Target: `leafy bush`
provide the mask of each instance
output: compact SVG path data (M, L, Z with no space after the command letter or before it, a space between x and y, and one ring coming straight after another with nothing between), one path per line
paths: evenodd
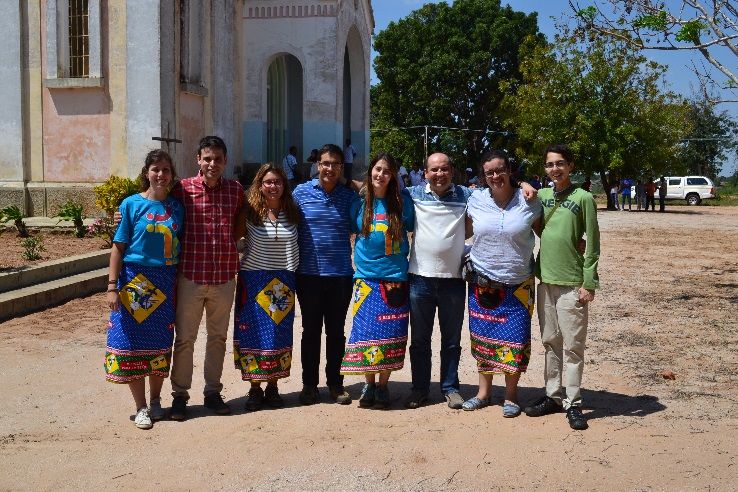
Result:
M108 216L112 216L118 208L124 199L141 191L138 183L128 178L124 178L113 175L104 183L94 189L96 197L96 205L107 213Z
M97 220L89 229L90 234L101 237L105 240L106 246L111 248L116 228L113 223L113 215L116 211L124 199L139 192L140 188L137 182L127 178L124 178L113 175L104 183L94 189L96 197L96 205L107 213L107 217Z
M59 222L64 221L72 221L75 227L75 236L79 238L84 237L86 230L83 224L85 217L83 213L83 205L79 204L71 199L61 206L58 214L54 216L60 218Z
M43 245L43 238L40 236L36 236L32 237L29 237L21 241L20 245L24 248L24 251L21 253L23 258L29 261L33 261L38 260L42 258L40 253L46 251L45 247Z
M0 222L6 222L12 219L19 233L19 236L24 238L28 237L28 233L26 229L25 223L23 219L27 218L27 216L21 212L18 206L12 205L0 210Z

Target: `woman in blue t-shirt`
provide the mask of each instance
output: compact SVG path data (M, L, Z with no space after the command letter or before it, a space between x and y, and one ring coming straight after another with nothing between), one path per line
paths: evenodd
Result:
M169 154L161 150L153 150L147 156L140 177L141 193L125 199L119 209L122 217L117 229L111 251L107 300L111 313L108 328L105 363L106 379L112 382L128 384L136 405L135 426L144 429L152 428L152 420L164 418L160 396L164 379L169 375L174 329L175 284L179 247L178 234L182 227L184 215L183 204L167 195L176 173ZM145 379L148 375L150 390L150 408L146 403Z
M361 407L387 408L389 404L389 395L387 387L391 372L403 368L407 342L409 313L407 273L409 248L407 234L414 227L414 208L412 200L402 200L398 178L398 163L389 153L380 153L371 162L364 182L362 199L353 204L350 211L352 232L357 234L354 251L355 281L352 329L341 367L341 373L345 375L364 374L366 380L359 403Z

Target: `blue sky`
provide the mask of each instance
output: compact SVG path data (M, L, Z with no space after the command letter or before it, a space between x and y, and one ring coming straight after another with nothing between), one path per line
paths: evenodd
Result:
M672 89L685 95L690 95L692 91L691 86L698 89L699 85L697 78L688 68L692 59L696 60L701 63L700 55L689 52L666 52L646 51L647 56L664 65L669 65L667 79ZM502 0L503 5L508 4L515 10L527 13L538 12L539 30L552 40L556 30L552 17L557 18L561 17L562 12L569 12L569 6L567 0L510 0L506 2ZM405 17L426 3L440 3L432 0L372 0L375 22L375 34L386 28L391 21L396 21ZM723 165L722 175L731 175L738 167L738 159L734 159ZM738 104L725 104L718 106L718 110L729 110L734 119L738 119ZM372 84L377 82L373 69L371 73L371 80ZM372 48L371 56L373 61L376 54ZM674 0L668 0L667 3L674 3Z

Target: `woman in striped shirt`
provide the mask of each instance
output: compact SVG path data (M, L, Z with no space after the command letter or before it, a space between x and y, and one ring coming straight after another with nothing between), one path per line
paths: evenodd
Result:
M299 210L293 199L285 172L277 164L267 163L261 167L247 192L246 245L242 258L238 277L234 326L234 358L236 368L241 371L243 380L252 382L245 408L250 411L259 410L264 402L273 407L283 407L283 401L278 392L277 379L289 376L291 364L295 299L294 289L295 279L294 273L298 265L297 225L300 219ZM265 392L261 387L263 380L268 382Z

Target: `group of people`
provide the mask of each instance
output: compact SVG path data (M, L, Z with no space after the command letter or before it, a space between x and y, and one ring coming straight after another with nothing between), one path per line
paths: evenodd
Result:
M632 192L635 191L635 200L638 211L648 211L649 203L651 207L651 211L655 211L655 197L657 190L659 195L659 211L664 213L665 207L665 199L667 195L667 183L665 177L661 175L658 186L652 177L645 184L639 179L636 184L633 191L633 185L632 180L626 177L621 180L613 179L610 189L610 198L616 210L625 211L626 199L628 204L628 211L632 211ZM619 195L622 199L621 205L618 199Z
M194 343L204 310L207 331L204 404L218 414L228 414L231 408L221 397L221 379L231 305L236 300L233 324L234 364L250 387L245 407L249 411L284 405L277 382L291 373L295 301L299 302L302 316L300 404L311 405L319 400L321 338L325 329L325 379L330 397L340 405L353 402L344 385L344 375L362 375L365 379L358 405L380 409L390 407L389 379L392 372L403 367L409 341L412 388L403 406L418 409L429 397L431 382L431 340L437 311L441 335L440 389L452 409L476 410L489 405L493 373L505 374L504 417L539 416L566 410L571 428L586 429L580 392L588 308L598 284L599 233L593 196L570 183L574 157L566 145L549 146L544 154L546 173L555 185L538 193L527 183L515 183L506 153L494 150L483 157L478 174L488 187L478 190L453 183L454 171L449 158L440 152L427 157L424 175L428 183L401 188L397 159L385 152L372 159L363 180L340 185L346 155L339 146L328 144L317 151L318 177L291 189L287 169L271 163L261 166L245 196L240 183L222 177L227 161L226 145L219 137L205 137L198 147L199 174L176 183L171 158L162 150L150 152L141 173L142 192L122 202L111 261L108 300L111 311L105 367L109 381L129 383L137 410L134 424L142 429L165 417L160 396L163 380L171 372L173 402L168 416L175 420L185 420L192 380ZM536 297L534 276L539 276L538 313L546 360L546 395L522 410L516 394L520 374L526 370L531 352L531 318ZM458 373L465 304L468 308L472 352L479 372L479 393L465 402L461 395ZM353 299L353 322L347 344L343 322ZM542 238L539 258L533 259L534 233ZM145 376L150 380L150 402L145 397ZM245 246L239 262L237 242L241 237ZM465 260L467 236L474 240ZM586 249L576 243L586 235ZM561 384L566 369L566 393Z

